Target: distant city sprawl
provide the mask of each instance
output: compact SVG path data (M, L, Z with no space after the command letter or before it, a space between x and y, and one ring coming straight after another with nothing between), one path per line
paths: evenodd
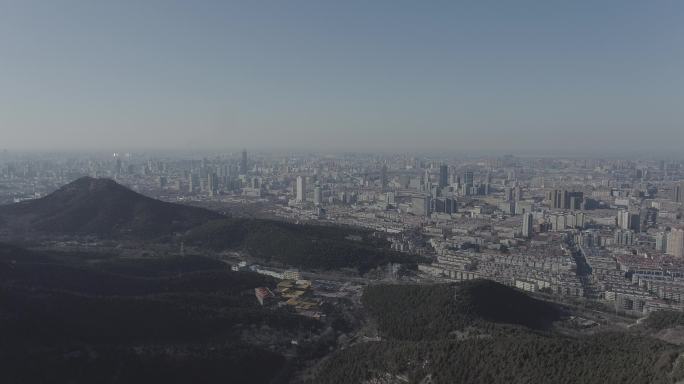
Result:
M374 231L390 242L392 250L424 256L415 278L427 281L457 281L485 278L528 291L540 291L564 297L581 297L603 301L619 312L642 315L657 309L684 309L684 173L684 162L670 159L533 158L506 156L437 158L427 155L330 154L249 152L245 150L205 155L118 153L103 155L26 155L3 152L0 162L0 203L14 203L38 198L81 176L110 178L138 192L162 200L199 206L238 217L273 219L291 222L359 227Z

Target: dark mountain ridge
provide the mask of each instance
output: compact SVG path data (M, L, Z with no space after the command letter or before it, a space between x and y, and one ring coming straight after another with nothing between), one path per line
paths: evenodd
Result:
M27 233L112 236L151 237L164 235L179 231L183 231L210 220L224 217L219 214L205 209L164 202L141 195L109 179L83 177L42 198L15 204L0 206L0 227L3 231L13 233Z
M0 206L0 239L29 244L35 239L43 237L69 238L83 236L95 236L103 239L159 241L166 241L172 234L182 235L182 240L188 245L213 251L240 250L264 262L301 268L328 269L351 268L363 273L391 262L414 265L420 259L416 256L391 251L386 241L374 236L372 232L352 228L330 227L315 225L299 225L269 220L235 219L206 209L160 201L140 194L118 184L114 180L83 177L42 198L15 204ZM349 240L349 234L362 239L357 241Z

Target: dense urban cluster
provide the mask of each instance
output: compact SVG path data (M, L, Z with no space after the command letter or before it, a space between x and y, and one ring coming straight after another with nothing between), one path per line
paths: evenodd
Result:
M154 153L76 154L16 154L5 151L0 156L0 202L9 203L38 198L83 175L111 178L143 194L164 200L206 207L235 216L259 217L301 223L344 225L369 229L383 236L396 251L426 256L416 278L429 281L457 281L485 278L525 290L602 300L624 313L638 315L661 309L682 309L684 283L684 162L661 159L593 159L527 158L510 156L447 158L414 155L273 153L242 152L211 154Z

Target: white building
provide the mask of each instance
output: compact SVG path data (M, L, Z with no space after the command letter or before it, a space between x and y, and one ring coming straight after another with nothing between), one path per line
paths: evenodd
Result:
M673 230L668 234L667 241L667 254L677 257L684 257L684 229L676 229L678 230Z
M284 271L282 277L286 280L301 280L301 274L299 270L291 269L292 270L288 270Z
M301 203L305 201L306 197L306 182L304 177L302 176L298 176L296 180L296 202Z

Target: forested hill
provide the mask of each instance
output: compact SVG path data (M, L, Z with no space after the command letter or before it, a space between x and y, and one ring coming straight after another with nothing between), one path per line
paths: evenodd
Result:
M566 384L577 383L625 383L634 384L675 383L684 378L684 356L680 347L634 333L599 333L593 336L571 337L555 332L549 325L561 315L556 305L535 299L520 291L491 281L478 280L454 284L432 285L384 285L367 287L363 296L363 305L377 328L382 341L358 343L349 348L337 352L322 364L313 383L324 384L361 383L421 383L440 384L463 383L502 384L556 383Z
M254 296L254 288L264 286L275 287L275 281L270 277L248 272L230 272L224 263L200 256L121 259L110 255L98 260L99 254L65 255L60 252L31 251L0 243L0 362L2 383L190 383L273 383L274 378L289 371L287 358L273 347L289 348L289 342L300 335L310 335L321 331L319 322L277 308L269 309L260 306Z
M416 256L392 251L385 240L373 236L372 232L353 228L312 225L300 225L270 220L252 220L228 218L218 213L200 208L160 201L141 195L109 179L99 179L83 177L42 198L15 204L0 206L0 235L6 238L30 242L35 238L47 237L70 238L81 236L93 236L103 239L167 242L173 235L175 240L184 240L186 244L215 251L240 250L267 263L311 269L322 269L329 270L347 268L363 273L389 263L399 263L414 267L417 262L426 261Z
M0 230L10 234L37 235L95 235L103 237L128 237L148 239L171 234L176 231L183 231L211 220L221 218L222 215L205 209L159 201L137 193L109 179L100 179L83 177L42 198L14 204L0 206Z
M474 280L455 284L429 285L384 285L370 286L364 291L363 300L364 307L377 321L381 334L393 338L407 340L444 339L454 332L470 327L487 327L492 323L514 324L536 329L546 328L560 316L560 310L555 305L532 298L522 292L489 280Z
M338 227L311 225L300 225L276 221L243 219L225 219L213 221L188 231L185 240L187 244L210 248L216 251L230 249L241 250L265 262L310 269L330 269L351 268L363 273L371 269L391 263L400 263L412 265L424 260L418 256L392 251L385 240L374 237L371 232L347 227Z
M681 349L655 339L620 333L604 333L582 338L576 338L528 333L517 333L513 336L505 337L474 338L461 341L447 340L436 340L420 342L390 340L386 341L361 343L337 353L325 362L319 374L310 384L383 383L420 383L443 384L463 383L474 384L521 384L544 383L573 384L610 384L615 383L638 384L675 384L684 378L684 360L681 356Z

